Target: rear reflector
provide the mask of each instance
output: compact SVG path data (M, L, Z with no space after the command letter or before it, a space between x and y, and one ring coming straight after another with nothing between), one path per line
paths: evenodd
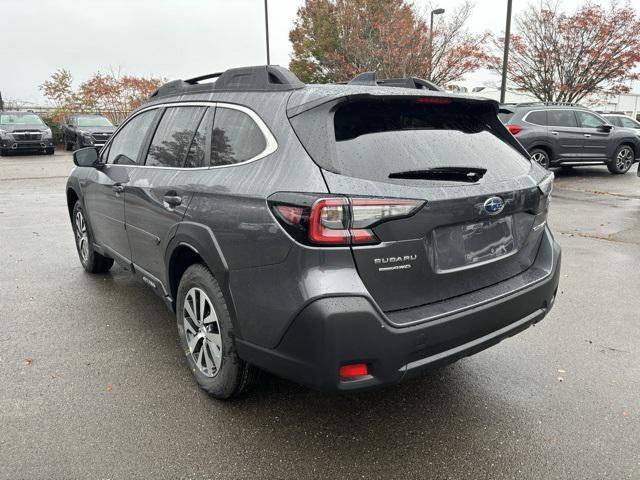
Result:
M519 133L523 130L523 127L521 125L513 124L507 124L506 127L512 135L515 135Z
M367 364L361 363L356 364L350 364L341 366L339 371L339 375L341 379L349 379L368 375L368 368Z

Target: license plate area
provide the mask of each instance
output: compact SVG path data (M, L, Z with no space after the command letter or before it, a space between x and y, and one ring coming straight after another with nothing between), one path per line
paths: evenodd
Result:
M499 218L482 220L475 222L448 226L435 229L432 233L434 268L439 273L453 271L494 261L517 252L517 245L514 233L514 223L512 215Z

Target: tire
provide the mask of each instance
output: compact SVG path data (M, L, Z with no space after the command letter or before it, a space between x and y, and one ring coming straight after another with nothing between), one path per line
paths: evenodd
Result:
M69 142L68 141L66 136L64 136L63 138L63 142L66 151L72 151L73 149L73 144Z
M544 168L549 169L550 165L550 159L548 154L545 150L536 148L531 151L530 154L532 160L539 164Z
M113 259L103 256L94 250L92 235L87 225L81 203L77 201L74 206L72 216L72 225L76 246L82 267L89 273L104 273L108 271L114 263Z
M8 154L8 151L5 149L0 149L0 157L5 156L9 155Z
M236 348L233 328L227 306L218 283L208 269L203 264L194 264L185 271L180 281L177 294L176 320L180 343L190 368L199 386L209 394L218 399L226 399L237 396L247 391L254 385L257 378L257 369L238 357Z
M635 156L633 148L628 145L620 145L616 150L613 157L607 165L608 170L613 174L625 174L630 169L634 162Z
M53 148L47 148L46 150L46 154L49 155L54 155L55 149Z

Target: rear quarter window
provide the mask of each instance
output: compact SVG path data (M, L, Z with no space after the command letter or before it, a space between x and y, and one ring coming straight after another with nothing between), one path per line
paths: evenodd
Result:
M525 116L525 121L532 124L543 126L547 125L547 111L533 111Z

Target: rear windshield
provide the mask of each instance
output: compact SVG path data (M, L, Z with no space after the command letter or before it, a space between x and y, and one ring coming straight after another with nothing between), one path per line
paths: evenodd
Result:
M466 103L430 104L417 103L415 99L387 101L382 100L346 102L336 109L333 120L334 148L328 149L332 154L313 158L323 167L333 172L353 177L379 181L389 181L389 175L393 173L442 167L472 167L486 169L488 177L503 178L524 174L530 169L530 163L523 155L492 132L491 120L494 128L498 121L494 110L489 111L486 105L477 105Z

